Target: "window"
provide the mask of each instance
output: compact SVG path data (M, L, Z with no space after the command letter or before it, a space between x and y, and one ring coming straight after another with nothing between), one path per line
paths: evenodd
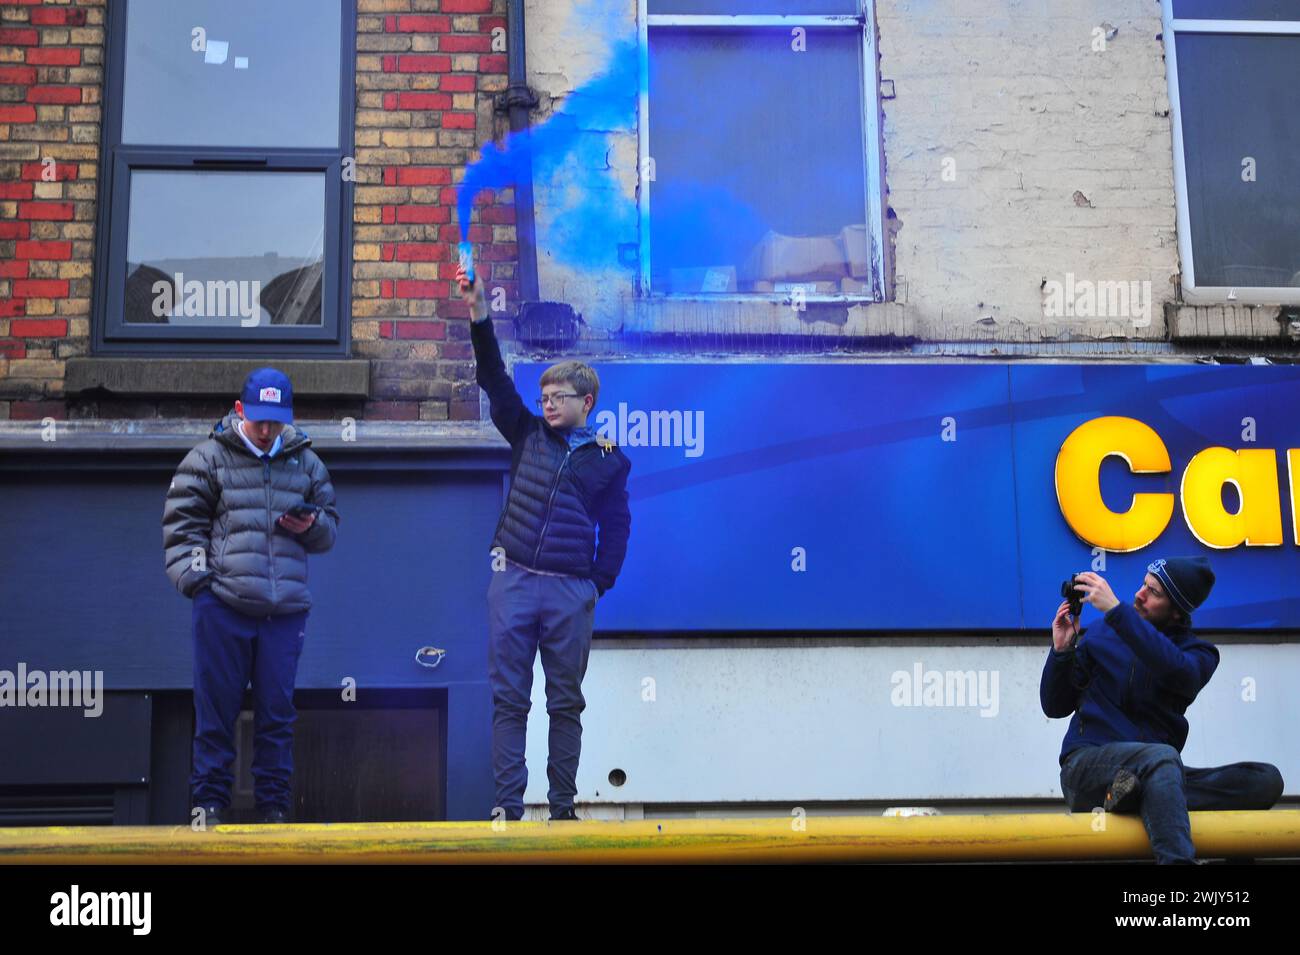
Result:
M797 287L805 300L878 300L885 297L885 281L877 63L872 0L640 0L642 67L640 123L640 288L652 295L788 299Z
M125 0L109 4L109 44L96 281L95 351L109 353L346 354L350 295L351 187L343 165L352 140L355 0Z
M1300 0L1164 0L1164 35L1172 118L1179 242L1184 299L1190 303L1300 304L1300 161L1300 115L1294 103L1295 66L1300 60Z

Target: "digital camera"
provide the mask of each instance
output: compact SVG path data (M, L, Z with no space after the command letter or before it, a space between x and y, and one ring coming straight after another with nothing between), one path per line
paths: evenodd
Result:
M1081 613L1083 599L1083 595L1073 587L1079 575L1075 574L1061 584L1061 595L1068 600L1069 606L1070 614L1077 619Z

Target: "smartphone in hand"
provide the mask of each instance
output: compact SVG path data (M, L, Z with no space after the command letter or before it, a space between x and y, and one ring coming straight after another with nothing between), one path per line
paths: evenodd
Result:
M309 504L304 501L289 508L281 517L290 516L296 518L303 519L312 516L322 509L317 505ZM278 518L275 525L278 530L283 527Z

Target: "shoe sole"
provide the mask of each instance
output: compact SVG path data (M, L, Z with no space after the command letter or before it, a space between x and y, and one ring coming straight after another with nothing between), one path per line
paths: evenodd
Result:
M1107 812L1113 812L1125 803L1138 788L1139 782L1135 775L1121 770L1116 776L1106 795L1103 808Z

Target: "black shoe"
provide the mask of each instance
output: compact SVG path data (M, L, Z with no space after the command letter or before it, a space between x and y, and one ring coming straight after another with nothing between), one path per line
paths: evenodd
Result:
M558 811L552 810L550 816L550 821L580 821L573 807Z
M1122 769L1117 771L1113 781L1106 794L1103 809L1107 812L1117 812L1130 807L1136 801L1136 797L1140 790L1140 781L1134 774L1127 770Z
M259 810L256 821L257 824L287 824L291 822L289 814L286 810L279 808L269 808L271 809Z
M229 811L227 807L221 807L214 805L193 807L204 811L197 817L192 810L191 817L192 824L197 823L200 831L220 825L228 824L232 821L229 817Z

